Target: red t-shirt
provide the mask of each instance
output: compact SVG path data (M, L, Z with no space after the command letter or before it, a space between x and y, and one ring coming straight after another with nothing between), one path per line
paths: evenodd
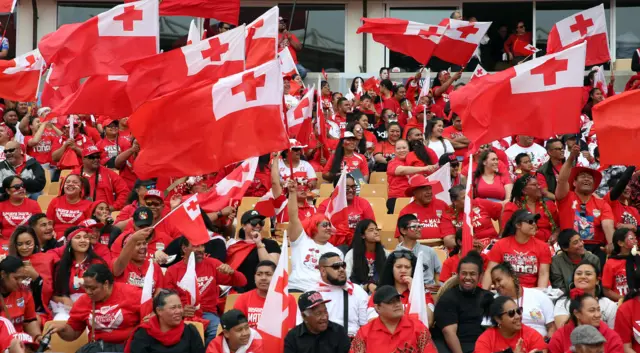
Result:
M499 221L502 210L502 204L482 199L472 199L472 205L471 220L473 227L474 237L479 240L486 240L486 246L493 239L497 238L498 236L492 221L493 220ZM453 223L456 228L461 228L465 217L464 212L459 212L456 219L454 218L455 214L452 207L450 207L445 216L448 219Z
M415 153L416 152L411 152L407 155L406 160L406 165L409 166L419 167L428 166L423 161L419 159ZM431 149L427 147L423 147L425 148L431 162L429 165L438 165L439 158L438 157L436 153ZM425 175L431 174L429 173L425 173Z
M610 197L610 193L607 193L603 199L608 203L612 210L614 218L614 224L631 224L637 226L640 221L640 214L636 208L632 206L625 205L618 200L612 201Z
M521 337L524 341L522 351L525 352L530 352L536 350L542 351L547 349L547 345L544 341L544 338L535 330L523 324L520 333L515 335L511 338L506 338L501 335L497 328L491 327L481 334L475 345L475 353L492 353L504 351L509 348L514 352Z
M144 279L151 263L148 261L143 261L143 266L138 266L131 261L129 261L122 274L114 279L115 281L121 283L125 283L142 289L144 283ZM157 263L153 262L154 267L152 293L154 293L157 288L164 288L164 276L161 268ZM117 259L116 257L111 263L111 267L113 270L113 265Z
M239 310L247 317L248 323L251 328L256 329L261 316L266 298L260 297L257 292L257 288L238 296L234 304L233 308ZM289 313L297 311L297 304L295 298L290 294L289 295ZM296 317L291 315L288 317Z
M613 220L613 213L610 206L603 199L599 199L593 196L590 197L586 204L582 204L575 192L570 191L565 198L556 201L560 218L560 229L574 229L579 233L584 243L589 244L606 244L606 238L601 223L604 220ZM582 205L585 205L584 211Z
M631 342L632 348L635 352L640 352L640 302L637 297L624 302L618 309L616 316L614 327L616 332L619 334L623 344Z
M92 202L85 199L80 200L74 204L69 203L64 195L54 198L50 203L46 213L48 219L54 220L54 231L61 236L67 228L74 226L91 217L91 208Z
M95 303L95 336L96 340L102 340L108 343L113 343L120 344L125 342L132 333L133 329L139 325L141 320L140 313L140 305L141 291L133 286L121 283L114 283L111 295L104 301ZM88 328L90 337L93 329L91 316L92 308L92 301L87 295L83 295L73 304L67 324L75 330L81 332Z
M434 94L436 91L440 86L433 87L434 97L435 101L434 105L443 111L447 102L449 101L449 96L453 90L453 85L450 85L447 89L446 91L439 95Z
M42 136L40 140L36 145L32 147L27 147L27 154L35 159L41 164L51 163L51 156L52 150L51 150L53 142L57 137L52 131L45 129ZM25 136L24 145L28 146L28 142L35 138L32 136Z
M147 254L151 259L157 250L164 250L169 244L173 240L182 235L180 231L173 226L170 221L166 220L156 225L152 237L147 246ZM135 231L133 225L133 220L131 219L127 224L121 234L116 239L112 245L111 250L114 258L117 258L122 251L124 239Z
M111 141L105 137L100 140L96 143L96 147L102 151L101 160L101 164L106 164L110 159L115 157L122 152L127 150L131 148L131 144L129 140L123 136L118 136L117 143L116 145L116 140Z
M396 113L401 110L400 109L400 105L398 101L392 96L390 98L386 99L382 98L382 103L383 109L390 109L395 113Z
M492 183L490 184L486 182L482 176L478 177L474 182L475 194L475 198L491 199L504 200L506 196L505 185L512 184L512 182L508 174L501 174L500 175L496 174Z
M441 239L448 235L452 235L455 234L455 229L450 219L443 217L448 207L448 206L445 202L434 197L430 203L425 207L418 205L415 201L410 203L400 211L399 216L400 217L407 214L415 214L423 228L421 229L422 239ZM399 232L396 228L396 237L400 236Z
M395 175L397 168L401 166L406 166L406 161L396 157L388 162L387 169L388 194L388 198L394 198L405 197L405 192L409 185L408 181L408 177L404 175Z
M552 232L552 226L551 221L544 209L541 202L539 202L534 210L527 209L534 214L538 214L542 217L537 222L538 229L536 233L536 238L544 242L548 241ZM505 205L502 215L501 223L504 228L506 223L511 217L515 211L521 208L513 203L510 202ZM556 227L558 227L560 223L557 207L553 201L547 200L546 205L548 210L551 215Z
M394 158L395 156L395 145L390 143L388 140L384 140L386 141L378 142L375 146L373 154L375 155L378 154L383 154L381 155L385 158Z
M359 169L363 176L368 176L369 172L367 163L367 159L362 155L355 152L351 157L345 156L343 158L343 165L346 164L347 173L357 169ZM333 164L334 154L332 154L325 165L322 173L330 173Z
M535 238L530 238L527 243L521 244L516 241L515 236L509 236L496 242L490 251L488 257L491 262L499 263L506 262L510 263L518 276L523 287L532 288L537 287L538 276L540 265L546 264L550 265L551 261L551 253L547 244Z
M25 198L21 205L14 205L8 200L0 203L0 213L1 217L0 221L0 225L2 229L1 234L3 239L8 239L16 228L17 226L26 225L29 218L34 214L41 213L42 211L38 203L31 199Z
M450 140L461 137L465 137L462 131L457 130L454 126L449 126L443 130L442 136ZM463 147L465 148L455 149L454 155L457 156L463 157L467 156L468 152L468 147Z
M77 146L82 150L86 144L92 145L93 143L90 138L85 135L81 134L76 134L74 139ZM69 138L64 136L62 136L52 139L51 150L52 153L57 150L61 148L63 144ZM82 159L78 156L79 163L82 163ZM58 162L52 162L53 165L57 165Z
M366 199L356 196L355 196L351 204L347 204L348 224L348 228L346 228L342 225L334 224L336 228L336 232L333 233L329 242L334 245L338 246L343 244L350 245L357 223L362 220L367 219L375 220L375 216L372 208L370 204ZM324 214L329 204L330 198L326 198L319 206L317 212L323 214Z
M10 293L7 297L3 297L4 303L10 316L10 320L13 324L17 332L24 332L23 327L24 322L28 322L37 319L34 301L30 290L21 288ZM5 310L0 310L0 316L6 317L6 313Z
M359 329L352 343L352 347L366 347L366 352L379 353L395 352L400 349L404 349L424 353L438 353L431 338L427 327L418 319L412 316L404 315L393 333L389 331L379 318L371 321Z
M603 287L617 292L623 296L627 295L629 290L628 286L626 270L626 260L609 257L605 263L603 268L602 279L602 283Z

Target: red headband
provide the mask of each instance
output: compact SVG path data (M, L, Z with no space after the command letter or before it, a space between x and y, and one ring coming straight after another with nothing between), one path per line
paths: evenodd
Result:
M85 232L89 234L90 234L94 231L90 228L89 228L83 227L85 228L80 228L75 230L68 235L66 239L68 243L69 242L70 242L73 237L81 232Z

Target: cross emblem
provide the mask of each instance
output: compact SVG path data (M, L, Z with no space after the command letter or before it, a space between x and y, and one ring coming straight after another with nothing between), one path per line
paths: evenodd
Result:
M574 18L576 22L576 23L570 26L570 28L571 32L575 32L579 31L581 36L585 36L587 34L588 28L594 25L594 23L592 19L585 20L584 16L581 13Z
M198 203L194 200L193 200L187 205L186 209L193 212L198 211Z
M214 38L209 41L210 46L211 47L201 51L202 58L203 60L207 58L212 61L220 61L222 55L228 51L229 45L228 43L220 44L219 38Z
M461 32L461 35L459 36L463 39L466 39L469 35L478 33L479 31L480 30L473 25L468 25L470 26L465 26L456 28L457 31Z
M558 59L554 57L540 65L531 70L531 74L534 75L540 74L544 76L544 85L546 86L555 85L557 81L557 73L568 70L568 59Z
M438 27L434 26L432 26L427 29L429 30L420 29L418 35L426 35L424 36L438 35Z
M477 75L480 76L484 74L484 71L480 68L478 68L477 71Z
M264 87L265 84L266 72L256 78L253 71L247 73L243 74L241 83L231 89L233 95L243 92L244 93L246 102L253 101L257 100L257 88Z
M282 309L284 313L288 316L288 294L286 290L285 292L285 288L288 283L288 274L286 271L282 271L282 276L279 276L276 280L276 284L274 290L276 293L280 293L282 296L283 300L282 305Z
M134 31L134 21L143 21L143 10L136 10L134 5L131 6L124 7L124 11L122 14L118 15L113 18L114 21L122 21L123 29L125 31Z
M309 107L309 99L303 99L298 105L294 111L294 117L295 119L299 119L303 117L303 109Z
M29 65L28 66L29 68L33 66L35 64L36 60L34 55L30 55L25 58Z

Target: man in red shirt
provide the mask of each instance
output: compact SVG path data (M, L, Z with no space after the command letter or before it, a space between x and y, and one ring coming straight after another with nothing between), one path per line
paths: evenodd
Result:
M527 45L532 43L532 33L526 31L525 25L523 21L518 21L516 29L516 33L510 35L504 44L504 51L508 56L509 61L512 61L512 65L516 65L527 57L530 56L530 52L524 49Z
M116 173L110 169L100 166L101 149L93 145L86 145L83 150L82 166L73 170L74 174L82 175L89 181L90 187L90 197L95 201L105 201L109 206L112 211L119 210L125 206L129 191L129 189L123 179Z
M293 60L296 65L298 72L303 80L307 77L307 70L298 62L297 55L297 51L302 50L302 45L296 36L292 33L288 31L287 26L288 21L284 17L279 17L279 21L278 48L279 52L283 50L288 47L290 51Z
M585 249L598 256L603 265L606 260L606 254L600 248L605 246L608 254L613 248L612 240L614 231L614 217L610 206L606 201L595 196L594 192L602 180L602 174L596 170L584 167L572 167L580 153L580 147L576 143L571 150L569 157L563 165L558 176L558 181L555 193L556 201L560 218L560 229L574 229L579 233L585 244Z
M398 100L394 96L394 87L392 82L388 79L380 81L380 85L381 97L382 101L383 109L391 109L394 113L398 113L400 110L400 105ZM404 92L406 93L406 89Z
M122 152L132 147L128 136L120 134L119 125L119 121L108 118L109 119L104 120L104 136L96 145L102 152L101 164L113 168L115 165L115 158Z
M385 352L400 352L433 353L437 352L428 329L420 320L412 316L405 315L403 305L400 299L400 295L395 288L389 285L384 285L377 289L373 297L375 309L379 316L360 328L352 343L350 353Z

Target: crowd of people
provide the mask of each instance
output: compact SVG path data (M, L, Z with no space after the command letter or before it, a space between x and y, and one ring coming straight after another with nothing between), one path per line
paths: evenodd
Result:
M596 82L594 69L586 77L581 131L561 136L509 136L471 151L462 118L450 110L449 94L462 86L460 72L438 72L427 94L421 94L421 71L404 83L394 81L388 68L382 68L373 86L356 76L347 92L334 92L326 80L320 84L319 107L328 124L326 141L314 130L307 136L292 136L288 150L262 155L247 197L273 196L275 216L270 219L253 208L238 215L238 207L228 206L202 215L210 238L205 243L195 243L165 216L188 196L209 191L238 165L231 165L211 174L140 179L134 168L140 148L125 118L85 115L47 117L52 109L25 102L4 101L0 129L0 322L0 350L32 351L48 343L52 334L70 343L86 336L87 342L78 352L194 352L264 352L259 324L280 256L289 256L287 311L301 313L284 339L284 353L471 352L629 353L640 351L640 256L636 253L640 199L640 175L633 166L601 166L591 113L592 107L616 93L610 85L607 96ZM368 200L358 194L365 183L376 182L374 172L387 183L386 212L394 217L395 241L382 243L381 224ZM337 184L345 173L346 223L334 225L328 213L330 199L317 203L321 184ZM284 76L286 108L295 109L306 89L300 87L307 70L298 65L300 75ZM426 321L408 314L415 270L420 268L419 289L424 284ZM286 31L286 20L280 18L280 48L301 49L298 39ZM194 297L182 282L194 258L198 293ZM473 250L463 252L462 229L468 215L473 232ZM440 182L427 178L448 165L451 188L441 191ZM504 48L513 48L513 40L527 40L523 22ZM51 182L61 185L50 202L44 203ZM291 255L282 253L281 229L285 229ZM145 289L153 298L149 306L140 302ZM509 61L520 62L521 53L508 51ZM627 89L638 89L639 74L627 84ZM223 22L217 26L221 32L233 27ZM434 247L447 252L443 262ZM446 192L450 204L435 196ZM465 200L470 202L470 215L465 214ZM153 288L144 286L149 275Z

